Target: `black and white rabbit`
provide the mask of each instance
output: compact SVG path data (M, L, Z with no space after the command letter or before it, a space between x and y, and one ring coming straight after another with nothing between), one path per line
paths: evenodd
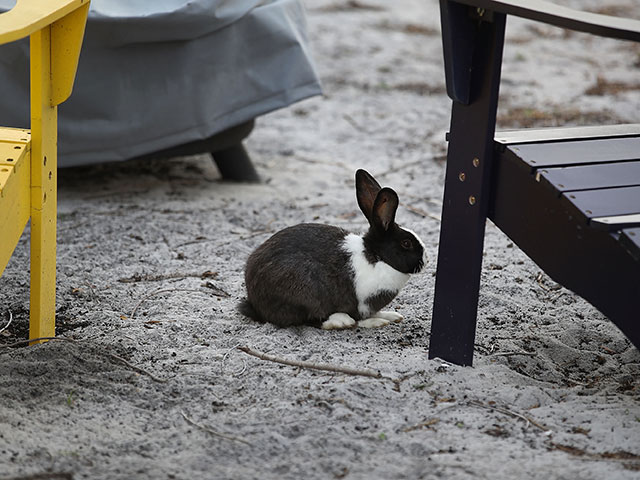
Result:
M356 325L369 328L378 327L401 321L403 316L394 312L381 311L397 294L406 283L410 274L420 272L426 261L425 245L414 232L400 227L395 223L395 215L399 202L397 193L389 187L384 188L366 171L359 169L356 173L356 196L360 208L369 222L370 228L363 237L334 226L319 224L302 224L286 228L276 233L255 250L248 259L245 270L247 297L238 307L241 313L258 321L269 322L280 326L311 325L329 329L351 328Z

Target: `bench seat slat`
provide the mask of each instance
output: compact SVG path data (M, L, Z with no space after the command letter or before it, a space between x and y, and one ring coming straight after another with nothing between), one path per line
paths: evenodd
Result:
M619 230L624 227L640 225L640 214L636 214L620 215L604 217L593 217L590 221L591 226L595 228L599 228L610 231Z
M552 168L544 168L536 171L536 178L556 191L558 195L567 191L587 190L616 187L640 186L640 161L597 164L583 166Z
M640 136L640 124L622 124L620 125L592 126L566 127L558 128L553 127L498 131L494 135L495 141L503 145L507 145L533 143L543 143L555 141L564 141L584 139L591 139L634 136Z
M640 136L636 137L629 137L598 139L577 141L553 142L537 144L523 144L508 147L531 169L582 165L640 160Z
M612 188L592 190L567 192L563 194L563 197L576 206L585 217L589 219L596 217L606 217L623 215L640 214L640 186Z

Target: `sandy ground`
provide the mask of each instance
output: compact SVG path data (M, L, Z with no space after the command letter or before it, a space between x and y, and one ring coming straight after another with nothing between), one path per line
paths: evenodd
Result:
M474 368L462 368L427 359L439 224L450 101L445 95L436 0L307 1L310 36L326 95L262 117L247 144L264 181L260 186L223 183L208 156L73 169L60 172L57 317L60 340L28 348L0 348L0 479L34 475L44 479L401 479L436 478L459 479L640 479L640 354L608 320L585 301L555 284L494 226L488 224ZM248 254L274 231L291 224L316 220L363 232L366 224L355 203L353 172L361 166L398 191L402 204L397 220L423 237L431 259L425 273L414 277L391 305L406 321L376 330L322 331L314 328L279 329L244 319L234 309L243 294L243 266ZM596 38L517 20L509 21L499 121L501 127L640 122L640 47ZM28 243L25 235L1 280L0 326L13 322L0 336L5 345L25 337L28 320ZM277 364L237 350L240 345L281 358L380 372L385 378L345 375ZM640 19L640 5L634 0L583 0L573 4Z

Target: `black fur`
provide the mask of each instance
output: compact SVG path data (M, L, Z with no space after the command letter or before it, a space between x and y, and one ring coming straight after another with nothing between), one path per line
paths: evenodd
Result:
M372 312L376 312L380 311L383 307L387 305L395 298L398 293L397 291L383 290L376 294L366 299L366 303L370 308Z
M243 299L238 305L237 308L238 312L245 316L257 321L262 322L266 322L258 313L254 308L252 304L247 299Z
M424 264L423 256L424 250L421 244L412 233L405 230L393 223L386 232L380 229L372 228L364 237L364 242L368 260L372 263L381 260L401 272L410 274L419 272L423 268ZM409 242L409 247L405 248L402 242ZM376 258L370 258L371 252L375 252Z

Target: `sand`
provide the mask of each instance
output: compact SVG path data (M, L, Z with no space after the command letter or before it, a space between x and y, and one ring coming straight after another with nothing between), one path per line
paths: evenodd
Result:
M0 478L87 479L515 479L640 479L640 354L604 315L576 295L554 283L497 228L488 223L474 364L470 369L428 359L428 349L450 103L445 94L437 1L308 0L309 36L326 94L260 118L246 145L264 181L259 185L224 183L208 156L76 168L60 171L57 316L59 340L27 348L0 347ZM244 295L243 267L248 254L277 229L312 220L363 232L367 225L355 202L353 175L358 167L367 169L401 196L397 222L416 231L426 244L430 260L423 274L415 275L389 307L405 316L404 322L383 328L325 331L308 327L281 329L242 318L234 308ZM640 48L628 43L601 39L511 18L508 22L499 118L500 128L640 122ZM28 238L25 234L1 279L0 328L14 318L0 338L3 345L25 338L28 321ZM240 346L280 358L381 374L381 378L283 365L249 355ZM571 5L640 18L640 9L634 0L574 1Z

